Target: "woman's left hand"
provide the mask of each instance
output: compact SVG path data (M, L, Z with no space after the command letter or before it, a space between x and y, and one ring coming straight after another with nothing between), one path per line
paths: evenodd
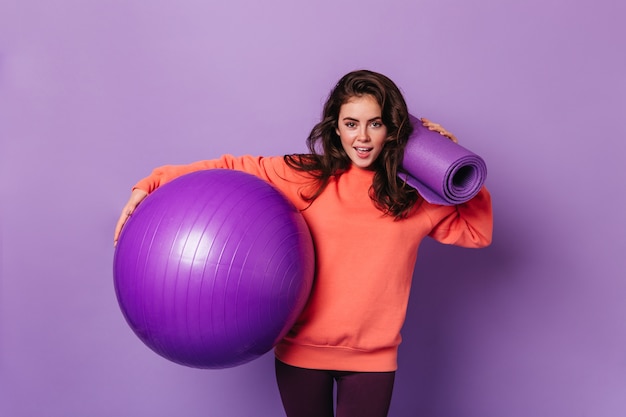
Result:
M455 143L459 143L457 139L453 134L449 132L439 124L432 122L429 120L425 118L421 118L422 124L430 130L435 131L439 133Z

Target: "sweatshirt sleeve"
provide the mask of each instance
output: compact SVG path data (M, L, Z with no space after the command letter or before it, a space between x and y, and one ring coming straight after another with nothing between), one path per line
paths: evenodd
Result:
M465 203L454 206L436 206L430 205L425 209L434 224L429 236L442 243L474 248L486 247L492 243L493 213L490 193L484 186L475 197Z
M270 183L282 192L299 208L304 204L300 196L300 190L308 183L304 175L288 167L284 161L283 157L265 157L248 155L237 157L228 154L216 159L198 161L184 165L166 165L154 169L150 175L142 179L134 185L133 189L140 189L150 194L159 187L179 177L192 172L211 169L230 169L242 171L256 176Z

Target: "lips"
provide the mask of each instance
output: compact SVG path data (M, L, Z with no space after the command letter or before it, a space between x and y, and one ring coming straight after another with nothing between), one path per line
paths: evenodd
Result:
M354 147L355 150L358 156L362 158L366 158L373 149L374 148L364 147Z

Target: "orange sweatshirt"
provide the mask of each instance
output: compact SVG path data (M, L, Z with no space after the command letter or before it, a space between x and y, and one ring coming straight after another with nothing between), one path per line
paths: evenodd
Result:
M400 331L404 322L418 246L424 237L429 236L442 243L470 247L482 247L490 244L492 231L492 212L490 195L484 187L470 202L455 206L438 206L424 202L416 207L408 218L397 221L378 210L368 195L373 179L373 172L353 167L332 181L319 197L310 205L300 197L300 192L312 184L309 178L287 166L282 157L236 157L225 155L218 159L202 161L187 165L171 165L155 169L151 175L134 186L149 193L173 178L197 170L216 168L236 169L253 174L267 181L283 192L302 213L310 229L316 249L316 274L313 288L308 304L292 329L275 348L277 358L290 365L306 368L358 371L394 371L397 367L397 351L401 340Z

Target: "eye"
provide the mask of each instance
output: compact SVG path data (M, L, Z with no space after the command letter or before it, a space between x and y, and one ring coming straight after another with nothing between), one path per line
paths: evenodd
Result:
M381 122L379 121L375 121L371 123L371 126L375 128L378 128L383 126Z
M357 125L353 122L347 122L346 121L345 126L349 128L353 128Z

